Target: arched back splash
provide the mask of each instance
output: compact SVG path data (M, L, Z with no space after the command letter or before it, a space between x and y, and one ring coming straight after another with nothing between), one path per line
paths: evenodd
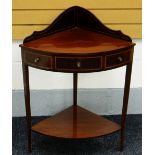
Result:
M132 42L132 39L128 36L124 34L119 30L113 30L107 27L102 23L89 11L81 7L77 6L74 6L69 8L59 15L46 29L39 31L35 31L29 36L25 38L23 42L25 43L30 41L38 39L42 37L50 35L53 33L54 33L68 29L75 27L85 28L86 29L101 33L117 38L131 42Z

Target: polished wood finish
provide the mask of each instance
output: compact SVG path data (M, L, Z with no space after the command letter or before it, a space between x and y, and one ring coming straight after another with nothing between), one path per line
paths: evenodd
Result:
M91 30L87 28L83 28L76 27L62 31L59 32L52 35L48 36L28 42L27 42L20 46L27 49L31 49L40 51L43 53L54 54L58 55L59 54L69 54L75 55L82 54L86 55L87 54L102 54L106 53L110 51L115 51L119 49L123 49L131 47L135 44L134 43L126 41L116 38L97 32Z
M44 25L34 25L31 24L27 25L13 25L12 28L13 34L12 34L13 39L18 40L23 40L23 38L32 34L32 32L37 31L43 30L44 29L49 26L48 24L46 25L42 24ZM133 38L140 39L142 38L142 25L140 24L128 24L130 23L124 24L120 24L122 23L116 24L115 24L110 23L106 24L106 26L114 30L122 30L122 32L129 35ZM105 13L100 14L103 18L105 18L101 15L104 14ZM129 11L128 9L127 11Z
M128 42L132 42L132 41L130 37L122 33L120 30L118 31L110 29L107 27L96 18L92 13L85 9L81 7L77 6L72 6L74 7L69 8L59 15L52 24L51 24L45 29L41 31L34 31L34 33L24 39L24 43L32 41L43 37L48 36L57 32L59 32L63 31L67 29L75 28L76 27L80 28L84 28L98 32L112 37L117 38L128 41Z
M30 97L29 82L29 70L27 65L25 65L22 61L23 75L23 81L24 89L25 103L26 113L27 127L28 143L28 148L29 152L33 151L31 149L31 112L30 101ZM22 59L24 59L23 54L22 52Z
M63 54L59 56L58 56L54 54L50 55L43 53L45 54L39 53L41 52L26 49L22 49L22 51L24 54L24 60L23 58L24 63L32 67L47 70L58 72L62 72L73 73L75 72L80 73L94 72L107 70L123 66L128 64L133 61L132 60L133 52L133 48L134 47L123 50L111 51L107 52L107 54L99 54L93 55L89 54L83 55L84 54L72 55L73 54L67 55L69 54L65 55Z
M78 80L78 73L73 73L73 105L76 106L77 104L77 94Z
M120 147L120 151L123 151L123 147L124 141L125 131L126 117L128 105L129 94L130 86L131 77L132 67L132 63L131 63L126 66L126 70L125 85L124 91L123 104L122 111L121 126L121 133L120 138L121 136Z
M102 58L101 56L95 57L91 56L93 57L56 57L55 60L55 70L60 71L72 71L70 72L78 71L80 70L81 72L88 71L97 71L102 69Z
M120 65L126 64L132 60L131 55L132 57L131 51L129 50L121 52L120 53L107 55L105 58L107 59L105 60L106 64L105 67L107 68L111 68L116 66L117 67Z
M39 133L49 136L55 137L72 138L77 139L84 138L88 138L101 136L105 135L110 134L119 130L120 130L120 125L117 124L105 118L103 118L79 106L71 106L63 111L34 125L33 127L32 125L32 130Z
M31 151L31 130L49 136L65 138L87 138L110 134L121 129L120 145L120 149L122 152L124 139L126 118L129 94L131 75L134 47L135 43L132 42L131 38L120 31L115 31L108 28L104 25L92 14L88 11L80 7L75 6L68 9L64 12L47 28L41 31L36 32L24 39L24 43L20 46L22 50L23 77L24 83L25 100L27 121L29 151ZM82 73L104 71L120 67L123 66L127 66L125 84L123 103L122 112L121 127L117 124L90 112L78 106L77 97L78 77L78 73ZM30 100L29 83L28 66L49 71L73 73L73 106L66 110L52 117L42 121L35 125L31 126L31 117Z
M31 66L35 67L39 67L43 69L52 69L52 58L51 57L38 54L30 52L26 52L25 55L24 59L25 57L25 63L26 63Z

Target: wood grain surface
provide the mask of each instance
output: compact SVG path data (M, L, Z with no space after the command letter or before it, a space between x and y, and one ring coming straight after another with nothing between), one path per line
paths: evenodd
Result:
M67 109L57 114L56 115L46 119L33 126L32 125L32 130L39 133L49 136L67 138L74 138L72 139L87 138L96 137L106 135L117 131L120 130L120 126L117 124L105 118L103 118L91 112L84 109L79 106L72 106Z

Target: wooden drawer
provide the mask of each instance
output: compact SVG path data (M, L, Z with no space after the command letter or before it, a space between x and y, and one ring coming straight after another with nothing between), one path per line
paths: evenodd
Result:
M25 62L31 66L33 66L37 68L47 69L51 69L51 65L52 67L51 62L52 58L50 57L38 54L36 54L29 52L25 52Z
M105 57L105 61L106 63L105 68L111 68L123 65L129 62L130 61L131 53L130 51L126 51L128 52L123 52L115 54L108 55Z
M98 57L56 57L55 60L55 68L56 70L65 71L93 71L101 70L102 68L102 57L100 56L96 56Z

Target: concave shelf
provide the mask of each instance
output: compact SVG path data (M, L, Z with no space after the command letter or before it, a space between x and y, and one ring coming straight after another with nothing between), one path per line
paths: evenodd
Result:
M83 138L88 138L101 136L109 134L117 131L120 130L120 125L109 120L105 118L99 116L89 111L84 109L79 106L72 106L57 114L38 123L32 126L32 131L49 136L55 137L68 138L72 138L76 139Z

